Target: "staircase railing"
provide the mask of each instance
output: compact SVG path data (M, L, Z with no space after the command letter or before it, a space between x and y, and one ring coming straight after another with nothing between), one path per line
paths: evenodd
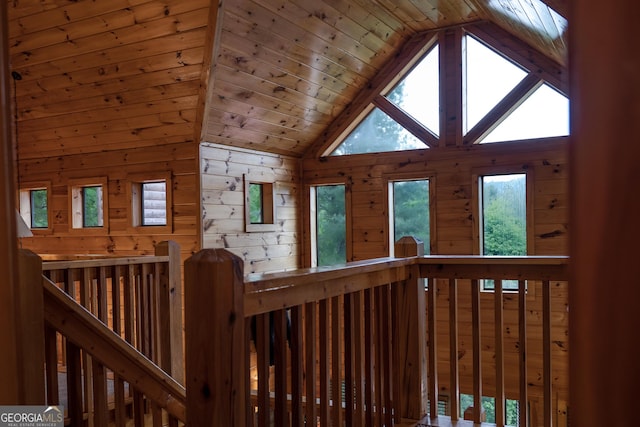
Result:
M395 253L408 258L387 258L273 274L243 276L242 260L227 251L215 249L201 251L185 262L187 413L189 426L222 425L236 426L341 425L351 426L390 425L409 419L418 420L427 415L436 418L440 390L438 384L447 374L452 380L449 385L450 417L455 420L459 412L459 351L458 292L471 292L472 373L474 402L470 416L476 423L481 421L480 399L483 395L483 350L480 295L483 280L491 279L495 291L488 293L495 301L495 322L496 396L505 396L504 376L505 360L502 321L504 298L503 279L518 280L519 317L526 318L526 294L541 286L543 296L542 323L543 352L544 426L550 426L552 414L551 392L552 382L549 294L551 281L567 281L567 261L565 257L513 258L452 257L423 257L421 247L411 238L397 243ZM523 319L520 328L520 402L527 407L527 326ZM449 307L441 307L437 295L444 282L451 294ZM444 308L449 315L449 330L441 331L435 316ZM504 398L498 397L497 412L496 424L504 425ZM529 412L520 410L520 425L529 425ZM450 337L447 350L437 340L443 333ZM443 351L448 355L447 370L440 369Z
M179 246L174 242L161 242L156 246L156 256L124 257L98 257L94 258L76 257L66 260L49 261L42 264L42 271L45 277L45 313L51 317L46 319L44 338L46 370L46 399L49 404L64 404L71 425L82 425L84 419L90 419L90 425L104 425L110 420L115 420L117 426L123 426L132 417L136 426L144 426L146 416L160 420L164 415L160 411L167 403L140 389L140 375L128 379L123 376L123 366L112 367L113 359L104 360L105 355L114 356L105 350L98 351L91 339L99 340L108 335L103 331L91 331L79 336L67 334L79 331L70 328L66 321L55 323L69 308L57 308L64 311L53 312L54 306L46 306L56 301L59 306L62 300L53 298L50 284L67 295L68 299L81 307L113 336L121 339L110 344L134 348L139 359L146 359L153 366L157 366L179 384L184 380L184 370L180 254ZM167 422L174 427L179 419L184 419L184 410L172 410L169 402ZM72 319L79 319L86 314L66 313ZM157 381L158 375L146 373Z

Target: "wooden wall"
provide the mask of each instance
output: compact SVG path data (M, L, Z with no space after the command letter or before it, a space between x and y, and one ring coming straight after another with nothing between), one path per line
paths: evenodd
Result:
M279 271L301 267L300 211L299 192L300 184L299 160L289 157L213 144L202 144L200 149L202 201L203 244L203 248L225 248L233 252L244 260L245 273L254 273ZM275 189L275 231L261 232L246 232L244 216L244 176L255 182L273 182Z
M23 239L23 245L38 253L73 254L85 253L122 255L129 254L153 254L155 243L165 240L175 240L180 246L184 258L199 249L197 229L198 219L198 177L196 173L196 148L192 142L157 147L152 150L142 148L40 159L21 160L21 180L23 187L33 183L49 182L51 186L50 206L51 216L50 230L34 232L34 237ZM168 227L132 227L132 203L130 199L130 184L144 177L155 178L166 175L170 180L172 220ZM106 177L108 181L107 195L108 199L108 212L105 216L105 226L99 229L72 229L70 222L70 180L95 177Z
M204 98L204 84L208 80L212 35L208 30L217 10L208 0L157 0L119 1L59 0L45 3L35 0L9 2L8 13L9 50L12 73L12 106L15 110L15 143L18 155L19 187L26 188L31 183L51 183L50 207L52 213L50 230L25 240L23 245L37 252L56 253L153 254L155 242L172 238L180 244L185 258L199 248L197 149ZM168 175L172 182L172 221L168 229L133 228L127 191L131 179L157 178L159 173ZM70 227L69 204L69 185L72 180L105 176L108 181L108 210L104 229L80 233Z
M475 222L477 218L474 196L474 174L525 171L532 176L532 188L527 189L531 207L528 220L530 242L529 253L533 255L568 255L568 204L567 138L432 149L427 150L341 157L326 157L319 160L303 160L303 177L305 186L330 183L344 183L351 208L346 215L352 238L347 244L352 260L387 256L389 248L386 184L389 179L430 178L435 180L435 194L431 194L433 224L431 250L432 254L478 254ZM552 293L554 388L558 400L566 402L568 381L568 292L566 283L554 283ZM542 348L534 342L541 339L541 290L539 285L533 285L527 295L529 330L529 392L533 401L541 397ZM460 345L460 380L462 393L471 393L472 380L471 321L464 313L471 310L470 293L462 282L459 289ZM517 398L518 373L517 368L517 297L505 297L506 365L507 398ZM493 339L492 294L483 294L481 303L487 316L483 316L483 349L485 392L488 396L495 387L490 381L493 371ZM437 314L440 330L441 392L448 393L448 302L448 286L438 283L438 299L441 309ZM309 230L305 222L304 240L309 243ZM304 212L310 207L305 199Z

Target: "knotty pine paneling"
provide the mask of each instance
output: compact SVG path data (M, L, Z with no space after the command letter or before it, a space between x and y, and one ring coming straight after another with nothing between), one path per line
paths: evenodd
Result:
M386 179L435 178L435 191L431 200L434 205L435 235L432 250L434 254L462 255L477 253L474 237L475 210L473 196L473 174L509 169L530 171L533 175L532 208L533 215L528 224L534 236L533 249L535 255L568 255L568 209L567 137L555 139L479 145L462 148L437 148L428 150L303 160L303 178L305 185L323 184L329 181L346 183L351 196L350 243L354 260L387 256L389 244L386 199L382 196L386 190ZM554 399L566 400L568 396L568 284L556 282L552 287L552 340ZM527 296L528 348L528 379L530 396L533 402L541 401L542 349L536 342L541 340L542 292L539 284L532 284ZM507 398L517 398L518 388L518 331L517 294L504 293L505 351L505 383ZM471 302L469 286L459 283L459 339L460 386L463 393L472 393ZM483 388L489 396L495 388L494 379L493 293L481 293L482 314ZM439 388L445 395L449 391L448 316L448 282L439 282L437 302L439 373ZM308 241L309 230L305 224L304 240ZM305 199L303 209L310 209Z
M33 237L23 240L23 245L37 253L74 254L102 254L125 255L154 254L155 243L166 240L174 240L180 245L183 260L199 249L197 229L198 225L197 187L198 183L196 149L193 143L183 143L164 146L154 151L142 148L53 158L20 160L20 183L51 181L50 209L52 213L50 229L42 232L36 230ZM172 221L168 230L151 227L132 228L132 212L129 190L131 182L147 177L156 179L169 173L171 179ZM108 187L105 192L108 199L109 210L105 215L105 228L92 230L90 235L83 235L82 230L72 230L70 223L69 180L74 179L92 178L102 176L108 177Z
M212 144L200 144L200 161L202 200L203 248L226 248L243 259L245 273L255 273L279 271L301 267L301 245L299 237L301 224L299 196L300 181L299 160L290 157ZM275 231L267 232L246 232L244 216L244 175L254 182L273 182L275 194Z

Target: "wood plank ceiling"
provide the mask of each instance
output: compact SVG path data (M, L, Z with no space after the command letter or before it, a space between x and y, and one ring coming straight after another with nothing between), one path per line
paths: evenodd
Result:
M562 65L566 57L566 29L546 4L567 16L568 0L547 0L545 4L532 0L226 0L221 2L205 0L8 0L11 67L22 79L15 82L20 157L29 158L114 150L200 140L301 157L326 128L415 33L481 20L492 21Z

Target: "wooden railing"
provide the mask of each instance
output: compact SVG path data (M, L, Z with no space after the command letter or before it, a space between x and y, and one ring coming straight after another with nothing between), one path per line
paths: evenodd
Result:
M173 408L176 390L184 378L180 253L178 245L174 242L162 242L157 245L155 256L128 257L118 258L104 257L44 262L42 268L45 281L45 326L46 398L48 404L64 404L71 425L81 426L87 417L92 425L105 425L111 418L121 427L132 417L136 427L145 425L145 416L160 421L168 418L169 425L177 425L177 420L184 419L184 410ZM169 384L173 380L171 391L163 390L149 391L145 385L147 380ZM85 323L91 318L101 327L91 324L92 330L73 329L78 322ZM135 369L117 364L124 359L141 365ZM106 346L98 347L97 342L105 342L117 347L110 352ZM67 294L68 302L55 293L53 287ZM154 365L166 373L164 377L153 370ZM167 403L162 400L165 394L172 396ZM77 306L73 311L68 301L74 302ZM161 408L167 409L169 416L163 414Z
M282 273L243 277L242 260L223 249L203 250L185 262L187 413L189 426L222 425L236 426L255 425L388 426L428 416L437 419L438 385L438 337L444 332L437 329L437 284L445 280L452 296L449 307L449 331L444 331L450 338L448 373L451 379L449 388L450 416L454 421L459 415L457 293L472 292L473 380L473 421L481 421L480 401L483 379L481 342L480 289L481 279L494 279L496 337L502 337L502 279L519 279L520 317L526 316L525 293L534 280L542 280L544 360L544 426L551 426L551 377L549 295L549 280L567 280L567 258L423 257L421 247L412 239L403 239L397 244L395 253L406 258L387 258L351 263L339 267L305 269ZM501 338L495 338L496 396L505 396L504 377L505 361ZM524 339L520 347L520 399L525 408L527 399L527 353ZM497 425L504 425L504 398L497 400ZM530 425L528 411L520 411L520 426ZM526 324L523 320L520 333L526 336Z

